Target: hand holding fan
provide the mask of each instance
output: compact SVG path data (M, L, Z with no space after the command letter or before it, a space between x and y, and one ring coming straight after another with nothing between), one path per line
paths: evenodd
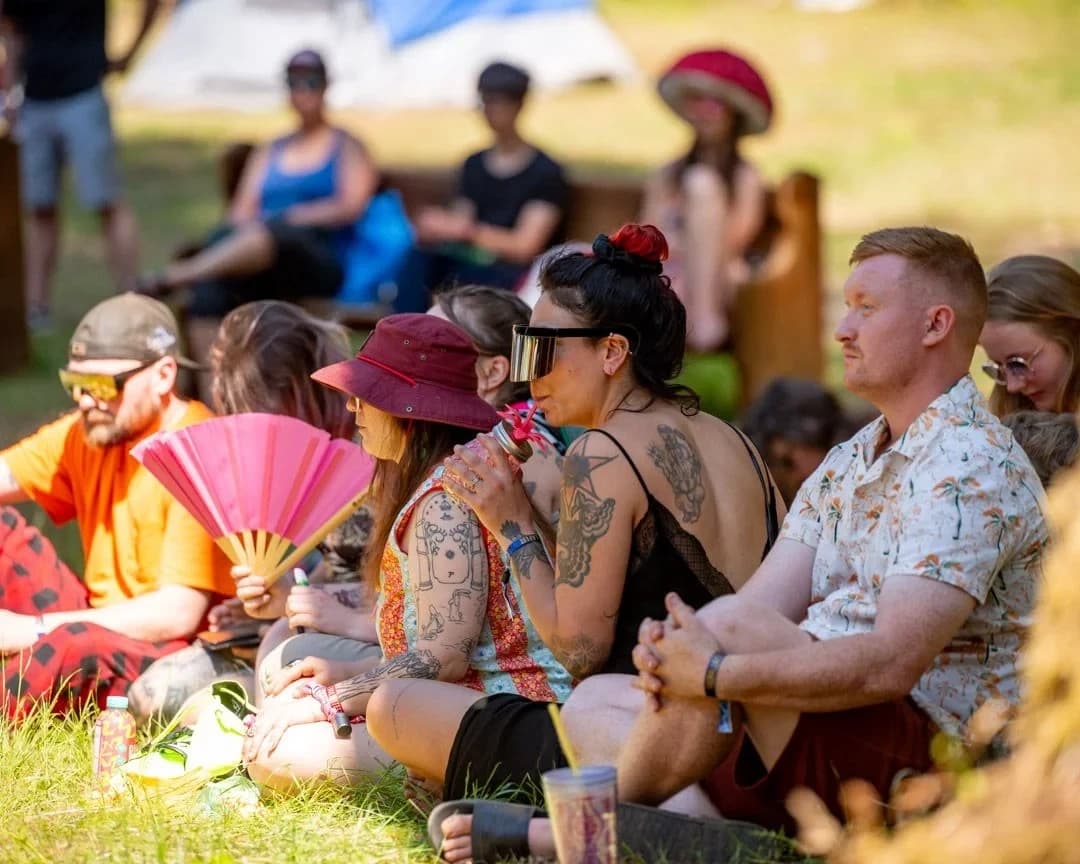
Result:
M272 414L246 413L214 418L182 429L158 433L132 449L132 455L145 466L210 534L234 564L245 564L272 583L350 516L362 502L374 472L375 460L354 443L338 439L296 418Z

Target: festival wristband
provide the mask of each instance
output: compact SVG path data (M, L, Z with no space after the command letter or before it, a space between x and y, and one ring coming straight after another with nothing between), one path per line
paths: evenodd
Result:
M523 547L532 543L542 543L541 536L537 533L530 533L528 534L521 534L512 540L507 549L507 557L511 558Z
M333 687L327 688L317 683L306 685L307 692L318 702L327 721L333 726L337 738L347 738L351 736L351 725L348 717L345 713Z
M706 697L716 700L716 676L719 668L726 656L723 652L716 651L709 659L704 678L704 689ZM727 700L721 700L719 704L719 715L717 733L728 734L732 733L734 728L730 704Z

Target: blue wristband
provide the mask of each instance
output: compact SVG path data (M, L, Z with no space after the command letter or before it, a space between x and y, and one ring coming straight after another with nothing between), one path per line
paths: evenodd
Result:
M531 533L529 534L521 534L512 540L507 549L507 557L512 558L516 552L525 546L531 543L542 543L539 533Z

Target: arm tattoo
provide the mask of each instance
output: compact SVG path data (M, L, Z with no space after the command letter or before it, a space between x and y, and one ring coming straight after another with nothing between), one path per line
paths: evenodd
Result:
M609 657L611 644L602 644L583 633L567 638L555 636L551 639L550 647L554 655L575 680L580 680L598 671Z
M365 608L364 598L359 588L345 588L343 589L331 589L330 593L334 596L336 600L344 606L350 609L360 609Z
M540 558L546 559L542 544L536 542L532 542L519 547L512 556L512 563L521 577L525 579L531 579L531 569L533 562ZM512 541L523 534L519 524L514 521L506 521L501 525L500 532L507 540Z
M675 428L665 425L659 425L658 430L664 446L651 442L647 449L649 457L662 473L674 492L674 500L684 523L695 523L700 517L706 493L702 478L702 462L697 449L687 436Z
M442 665L430 650L416 649L409 651L381 664L368 673L350 679L337 685L336 689L340 700L344 701L358 695L371 694L383 681L393 678L407 678L437 680Z
M485 583L484 565L486 554L479 524L474 515L445 494L437 494L423 505L416 530L417 554L419 558L418 591L424 591L432 589L435 582L445 585L462 585L474 590L483 590Z
M586 456L587 438L579 451L567 454L564 468L560 522L558 536L558 574L554 583L580 587L591 565L591 550L596 541L605 534L610 526L616 502L614 498L600 498L593 483L593 472L618 458L617 456Z

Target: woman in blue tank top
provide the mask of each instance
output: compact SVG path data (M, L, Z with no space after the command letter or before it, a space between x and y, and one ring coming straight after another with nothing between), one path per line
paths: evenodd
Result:
M378 186L378 172L362 144L344 130L331 125L325 113L327 72L320 54L306 49L291 57L285 70L290 102L299 126L291 133L256 150L246 162L238 188L230 204L227 223L212 234L207 244L191 257L171 263L160 275L142 281L142 288L149 293L163 293L185 284L194 287L194 297L188 309L190 348L197 358L204 355L222 317L233 308L253 300L335 296L343 284L345 259L356 228Z

